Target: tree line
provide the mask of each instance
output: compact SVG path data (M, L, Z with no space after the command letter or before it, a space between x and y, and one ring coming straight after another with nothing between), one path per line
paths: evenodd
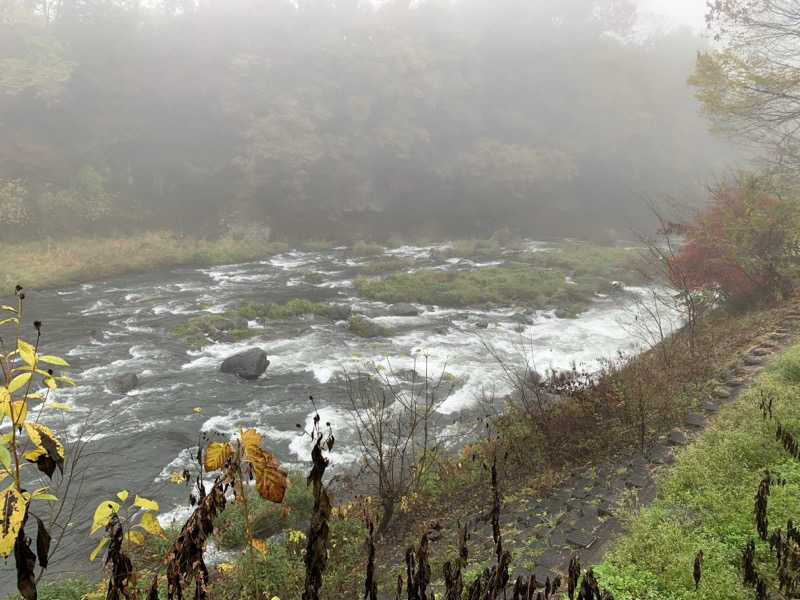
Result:
M644 37L635 33L635 9L628 2L481 0L369 3L321 0L249 2L166 1L153 6L130 0L10 0L0 4L0 233L4 238L159 227L213 236L225 230L227 223L264 223L280 236L319 236L331 232L482 234L510 225L535 235L597 234L613 227L620 231L648 220L641 198L671 193L700 202L703 180L729 166L733 152L710 135L686 81L702 42L687 30Z

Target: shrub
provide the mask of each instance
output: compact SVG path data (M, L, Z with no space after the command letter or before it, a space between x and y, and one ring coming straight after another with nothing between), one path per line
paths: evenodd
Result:
M364 257L380 255L384 253L384 249L379 245L362 241L358 241L352 246L351 253L355 256L360 257Z
M298 471L290 474L289 479L292 485L287 492L283 505L279 505L263 499L252 490L248 491L248 505L252 518L252 534L259 539L267 538L287 529L305 528L313 507L313 496L311 488L306 485L305 475ZM222 546L226 548L241 547L245 542L246 531L245 524L245 511L243 505L231 504L214 521L215 535Z
M798 209L793 194L776 189L772 180L754 175L745 175L732 185L721 185L712 190L712 204L707 210L697 215L694 223L686 227L686 243L676 258L676 271L687 274L688 282L697 288L713 291L732 307L742 307L760 300L772 301L791 293L790 275L797 256Z

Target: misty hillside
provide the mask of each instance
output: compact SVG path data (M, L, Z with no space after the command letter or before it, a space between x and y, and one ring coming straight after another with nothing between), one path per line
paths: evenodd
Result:
M635 9L625 3L476 0L383 3L379 9L356 1L167 2L157 8L128 1L101 2L65 0L58 2L4 2L0 10L0 236L7 240L29 236L164 227L213 237L231 223L265 223L280 237L342 236L403 234L484 235L508 225L527 234L607 238L609 228L623 233L649 223L644 200L670 195L696 204L702 200L705 183L730 165L730 150L711 138L686 81L702 42L686 30L666 34L634 31Z

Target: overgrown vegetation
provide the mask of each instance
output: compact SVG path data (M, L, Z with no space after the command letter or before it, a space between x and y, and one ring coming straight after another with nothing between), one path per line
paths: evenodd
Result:
M309 523L313 506L313 496L309 487L305 485L305 475L297 471L289 474L289 486L283 503L279 505L262 498L252 490L245 490L248 497L247 512L242 504L230 505L214 520L214 536L220 546L227 549L244 547L246 541L246 520L250 518L250 526L254 539L265 539L287 530L289 538L297 531L304 531Z
M251 337L263 331L263 328L250 327L249 321L262 322L265 326L267 321L293 318L305 315L317 315L336 320L346 319L350 314L349 307L341 304L317 303L301 298L295 298L283 304L270 303L266 304L252 302L229 309L221 314L213 314L190 318L185 323L180 323L173 328L172 334L194 345L202 345L209 340L218 341L237 341Z
M800 516L800 463L786 452L775 436L776 421L790 431L800 431L800 408L796 400L800 390L793 376L800 364L800 346L796 346L776 360L735 403L724 407L700 437L678 455L676 466L664 474L660 482L661 496L651 507L631 516L628 525L630 530L617 549L596 571L619 599L685 599L697 597L689 569L699 549L703 550L704 561L699 593L708 598L735 600L754 596L754 592L743 582L743 554L749 539L755 538L753 559L757 571L769 579L769 590L775 591L774 545L758 537L753 508L755 496L766 469L777 480L786 484L770 486L767 512L771 531ZM761 400L769 399L774 420L764 417Z

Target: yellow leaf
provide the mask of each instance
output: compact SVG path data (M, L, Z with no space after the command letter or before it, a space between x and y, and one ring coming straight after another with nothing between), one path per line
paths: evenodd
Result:
M50 458L56 463L63 462L64 456L64 449L62 444L48 427L40 424L25 423L26 430L32 442L38 447L46 450Z
M129 496L129 492L126 490L122 490L116 494L119 499L123 502L125 502Z
M173 483L177 484L181 484L185 482L186 478L182 473L178 472L173 472L170 477L170 481Z
M127 539L134 543L138 545L144 545L146 541L145 536L141 532L133 530L134 531L129 531L126 535Z
M13 409L14 423L19 426L26 420L28 407L26 400L14 401L13 404L6 402L0 407L0 411L5 415L11 417Z
M140 525L144 530L153 535L165 537L163 530L157 518L151 513L145 512L142 516Z
M60 366L70 366L64 359L57 356L49 355L39 355L39 361L50 364Z
M74 410L74 408L66 404L56 403L51 403L47 405L47 407L65 410Z
M55 380L59 382L65 383L73 387L76 387L76 383L73 380L66 377L54 377Z
M111 519L112 515L117 513L120 509L120 505L113 501L105 501L99 505L95 512L94 516L93 525L89 535L93 535L98 530L107 526Z
M8 389L9 394L12 394L26 385L32 376L32 372L28 372L20 375L11 380L9 384Z
M44 399L43 395L40 393L30 393L32 394L28 394L27 398L28 400L35 399L40 399L40 400Z
M256 489L261 497L275 503L282 503L288 486L288 472L279 468L279 463L271 454L260 449L251 449L247 458L253 467L255 473L256 485Z
M0 321L0 326L10 323L18 323L18 319L14 317L15 318L10 318Z
M248 449L259 449L260 447L263 436L254 429L250 429L241 433L242 440L246 453Z
M141 497L137 495L133 504L144 509L159 512L159 505L155 502Z
M108 542L109 538L104 536L98 545L93 551L90 556L90 561L94 561L99 553L102 549Z
M13 312L16 313L17 311L17 309L8 305L0 305L0 309Z
M57 389L57 385L53 377L48 377L44 379L44 383L46 384L49 389L55 390Z
M266 556L268 552L268 548L265 541L260 539L252 539L251 542L251 546L254 548L264 556Z
M202 408L201 407L197 407L192 410L196 413L198 413L202 412Z
M28 501L21 493L11 486L0 495L0 555L6 560L12 552L17 539L18 534L22 526L26 514Z
M43 455L47 455L47 451L43 448L37 448L28 452L24 456L25 460L29 461L33 463L37 462L38 458Z
M19 340L18 344L19 348L19 354L23 361L32 367L35 366L36 360L36 352L35 347L28 343L23 341L24 340Z
M230 443L220 444L222 443L212 442L207 449L204 466L206 471L209 472L219 469L224 465L228 458L233 457L233 449Z
M232 562L224 562L217 565L218 570L224 574L232 572L236 569L236 563Z

